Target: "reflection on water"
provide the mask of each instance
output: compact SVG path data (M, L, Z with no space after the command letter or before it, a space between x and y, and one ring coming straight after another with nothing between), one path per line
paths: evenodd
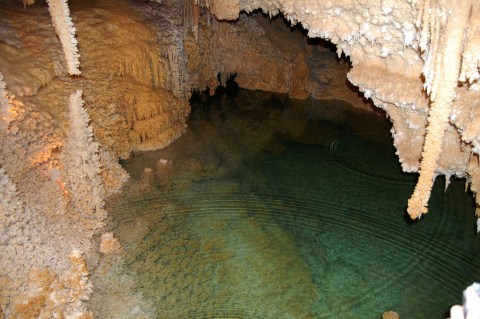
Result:
M388 133L389 127L381 116L353 111L342 101L290 101L280 96L242 90L236 100L194 109L187 133L170 147L160 151L137 154L123 165L133 177L123 192L109 203L109 226L123 245L123 253L103 258L93 277L96 291L90 305L100 318L380 318L383 311L394 310L404 318L443 318L450 305L461 302L461 291L472 282L480 278L479 245L473 234L474 226L473 200L464 191L463 180L453 181L444 195L444 180L439 178L432 193L429 213L419 222L413 223L405 217L405 206L417 176L402 174Z

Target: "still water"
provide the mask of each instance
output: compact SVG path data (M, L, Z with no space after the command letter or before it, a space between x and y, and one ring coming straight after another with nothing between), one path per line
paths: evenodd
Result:
M109 218L108 227L121 242L122 252L104 258L93 275L95 294L90 303L99 318L330 318L381 318L383 312L392 310L409 319L445 318L450 305L462 302L461 291L474 281L480 279L480 240L474 234L474 204L470 193L465 193L464 180L452 180L446 192L444 178L437 178L430 202L430 212L418 222L412 222L405 216L405 207L418 176L402 173L390 137L390 128L383 115L358 111L341 101L291 101L279 95L241 90L234 100L225 98L195 105L186 134L169 147L160 151L139 153L123 164L132 177L125 190L108 203Z

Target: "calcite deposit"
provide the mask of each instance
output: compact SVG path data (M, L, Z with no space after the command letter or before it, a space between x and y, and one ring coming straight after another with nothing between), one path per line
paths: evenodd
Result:
M408 212L413 219L426 214L432 184L438 175L465 177L469 188L476 194L480 191L480 132L479 119L480 3L475 0L382 0L296 1L248 0L122 1L7 0L0 2L0 252L0 310L6 318L46 317L55 312L68 318L91 317L80 301L89 297L86 262L99 250L90 241L99 232L105 220L104 199L120 189L127 177L117 160L128 158L132 151L158 149L171 143L184 132L190 109L188 99L192 89L209 90L211 95L233 75L242 88L286 93L297 99L329 97L345 78L327 71L334 69L320 62L331 52L307 38L321 38L334 44L338 57L348 56L351 64L340 58L338 70L348 72L348 80L379 108L384 110L392 125L393 140L404 172L420 172L418 184L408 204ZM356 92L341 90L335 97L350 101L357 107L369 109L369 104L357 101ZM52 292L63 290L66 302L52 309ZM295 26L289 28L283 20Z

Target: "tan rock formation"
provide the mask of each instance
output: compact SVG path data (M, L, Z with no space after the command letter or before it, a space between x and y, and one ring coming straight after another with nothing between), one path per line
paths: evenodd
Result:
M400 319L400 317L396 312L390 311L389 312L385 312L382 317L382 319Z
M367 109L372 109L370 105L359 98L358 93L351 90L345 89L345 74L350 68L350 64L344 59L335 60L335 56L328 46L322 45L326 42L316 41L309 42L299 26L292 28L287 25L282 17L276 17L272 20L263 13L255 13L249 16L243 15L235 23L216 20L204 9L199 22L198 35L198 42L192 34L187 36L184 42L189 64L191 87L201 90L208 88L211 95L219 85L224 86L229 76L234 75L236 83L243 88L284 93L288 93L291 98L301 99L310 98L334 98L347 100L357 107Z
M211 26L204 18L200 24L199 37L198 41L191 37L186 37L185 46L189 60L188 65L194 88L202 90L209 86L212 94L218 85L224 85L228 77L232 74L236 74L236 82L242 87L247 89L288 93L295 98L307 98L309 94L306 83L308 81L309 69L305 52L306 42L301 32L291 32L280 18L271 23L259 13L252 17L242 16L237 22L233 23L211 20ZM216 79L217 74L220 74L220 84ZM266 41L256 42L257 39L265 39Z
M29 275L29 285L31 286L27 293L22 294L18 293L10 300L11 306L14 310L14 318L22 319L39 318L68 318L89 319L93 319L93 314L82 305L82 301L87 300L92 292L92 285L89 279L89 273L86 267L86 263L81 253L77 251L73 251L69 256L70 268L59 276L48 269L40 271L32 271Z
M168 145L183 132L189 108L187 102L169 91L178 80L171 80L169 58L162 56L159 39L139 12L132 14L132 7L123 3L96 2L94 6L78 3L69 10L77 31L78 46L81 53L81 76L73 78L68 76L66 59L45 3L38 3L24 10L20 2L0 3L0 68L4 77L0 82L1 111L0 180L4 188L1 193L0 274L0 306L3 316L9 318L21 314L21 309L35 311L25 316L32 318L50 309L48 298L33 294L40 288L32 284L30 270L48 268L52 278L62 276L70 265L68 256L73 247L91 256L97 248L91 244L92 235L103 225L105 214L103 203L105 197L119 190L128 175L118 164L118 157L128 157L133 149L143 149ZM81 311L81 295L76 295L63 306L57 305L55 311L65 313ZM34 298L35 307L11 302L17 292ZM68 111L70 93L83 88L83 99L75 97L76 113ZM52 292L61 288L47 284L42 290ZM72 134L72 127L77 127L76 132L81 134ZM183 91L176 89L177 95Z
M114 236L112 232L107 232L103 234L102 233L99 249L100 252L104 254L110 254L116 252L118 252L121 248L121 246L119 242Z

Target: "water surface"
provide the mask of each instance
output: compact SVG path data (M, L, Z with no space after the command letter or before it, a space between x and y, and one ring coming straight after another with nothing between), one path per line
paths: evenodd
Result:
M415 184L417 175L402 174L389 133L389 126L383 116L353 110L343 101L289 101L283 96L241 90L236 100L220 99L210 104L196 105L186 134L169 147L161 151L140 153L123 164L133 177L123 192L108 203L109 227L122 244L122 253L105 258L93 276L96 291L90 304L100 318L380 318L383 312L391 310L398 312L402 318L445 318L450 305L461 302L461 290L480 278L479 243L474 234L474 205L470 194L464 192L464 180L453 180L445 192L443 178L438 178L432 193L429 213L418 222L412 222L405 216L405 206Z

